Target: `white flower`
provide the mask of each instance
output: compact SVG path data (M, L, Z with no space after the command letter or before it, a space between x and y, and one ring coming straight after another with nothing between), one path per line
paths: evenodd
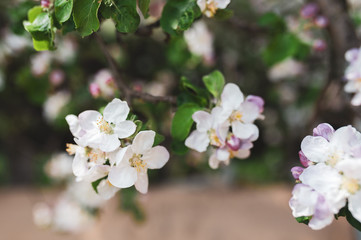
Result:
M46 163L45 167L45 171L49 177L50 177L56 180L63 180L72 176L72 158L66 154L64 153L60 153L52 155L51 159Z
M219 148L215 150L212 154L209 159L209 166L214 169L216 169L218 168L220 163L222 163L226 165L228 165L230 161L230 159L235 158L243 159L248 158L250 154L250 150L248 149L238 149L237 151L233 151L232 149L225 147L221 148Z
M60 91L48 97L44 103L43 108L43 113L45 117L46 120L50 121L54 121L64 107L69 103L71 96L69 92L65 91Z
M212 61L214 57L213 40L213 36L203 21L198 21L193 24L191 28L184 32L184 38L187 44L189 50L194 54L200 56L204 57L203 58L206 62L210 62Z
M241 139L248 139L255 142L259 135L259 131L257 127L253 122L258 118L261 117L260 112L260 107L255 103L251 101L244 101L244 95L236 84L229 83L225 85L225 86L221 95L221 106L225 111L228 116L229 123L232 127L232 131L235 136Z
M94 86L98 87L98 91L99 91L96 95L94 91L94 90L90 92L96 97L99 95L103 96L105 98L110 98L114 97L115 91L117 88L116 84L112 75L109 70L105 69L101 69L103 70L98 71L94 77L94 79L91 83L91 85L94 89Z
M198 111L193 114L192 117L196 124L197 129L193 131L185 141L186 146L195 150L199 152L205 152L209 144L214 146L219 147L223 146L228 132L229 127L225 123L227 116L223 109L219 107L213 108L211 113L203 111Z
M218 9L225 9L228 5L230 2L230 0L197 0L197 4L202 12L208 17L213 17Z
M113 185L120 188L126 188L134 185L139 192L146 193L148 189L148 182L147 169L158 169L164 166L169 158L169 154L165 147L160 146L152 147L154 142L155 135L155 131L141 131L136 136L133 141L132 145L128 146L125 151L120 151L117 155L116 164L110 171L108 177L109 182Z
M352 105L357 106L361 105L361 50L359 49L352 49L348 51L347 51L345 55L346 60L350 63L350 64L345 71L345 77L348 82L347 83L344 88L345 91L349 93L355 93L354 97L352 98L351 103Z
M86 132L84 135L79 137L79 142L88 146L92 148L97 148L105 152L110 152L116 150L120 145L120 139L126 138L130 136L135 132L136 126L133 121L126 120L129 112L129 108L127 103L116 98L105 107L103 115L96 111L90 110L82 112L79 116L79 124L82 130Z

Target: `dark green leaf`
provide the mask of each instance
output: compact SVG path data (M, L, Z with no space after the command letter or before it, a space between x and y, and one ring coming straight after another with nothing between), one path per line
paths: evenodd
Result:
M190 150L185 146L184 141L179 141L174 139L171 144L171 148L173 153L177 155L183 155L185 154Z
M97 188L101 181L108 178L106 177L108 176L101 178L91 183L93 188L96 193L98 193L98 192Z
M164 7L160 21L161 26L164 31L172 35L176 35L189 28L196 18L201 17L201 12L195 0L169 0Z
M153 146L156 146L163 142L165 139L165 137L163 135L156 133Z
M73 0L55 0L54 5L55 16L57 20L61 23L65 22L66 21L70 18L72 12L73 6Z
M266 13L258 20L258 24L263 27L267 28L271 30L270 32L274 34L276 33L283 32L287 29L286 23L285 22L282 17L281 17L274 13Z
M216 70L211 73L210 74L203 77L203 81L205 85L208 90L214 97L218 98L220 95L223 89L225 82L225 80L223 74L219 71Z
M350 212L348 208L347 207L346 214L346 218L349 223L355 228L359 231L361 231L361 224L358 220L353 217L351 212Z
M140 9L144 17L147 18L149 14L148 15L150 0L138 0L139 9Z
M295 218L299 223L302 223L308 225L309 222L312 217L313 216L304 216Z
M73 11L73 17L76 28L82 37L87 36L98 30L99 28L98 11L101 1L97 0L77 0L74 2Z
M140 18L137 12L136 7L136 1L134 0L113 0L113 8L112 17L116 24L116 28L119 32L126 33L135 32L137 29L140 22Z
M171 134L173 138L177 140L182 141L187 137L190 131L193 121L192 117L193 113L197 111L202 109L200 106L193 103L186 103L178 108L178 109L174 116L172 123L171 130Z

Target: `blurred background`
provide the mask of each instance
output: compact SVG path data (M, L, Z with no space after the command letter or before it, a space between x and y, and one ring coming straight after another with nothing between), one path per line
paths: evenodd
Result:
M131 110L150 127L165 136L164 146L172 150L171 158L164 168L150 173L150 194L138 195L131 189L124 191L95 214L93 224L84 231L65 231L40 230L33 222L33 210L39 201L52 206L66 185L71 172L71 157L64 155L66 143L74 142L64 117L69 114L76 114L89 109L99 109L119 94L117 86L104 55L94 36L82 38L74 31L74 25L70 22L57 35L55 52L37 52L33 49L30 35L24 30L23 21L27 19L27 12L32 6L39 5L41 1L3 0L0 4L0 129L0 239L135 239L291 239L356 239L353 230L342 220L321 231L312 231L292 218L288 203L294 181L289 171L292 166L299 165L298 154L303 137L312 133L312 129L322 122L329 122L335 129L350 124L361 130L361 112L350 105L350 96L343 92L343 72L346 66L343 55L346 50L359 44L357 37L361 34L361 2L357 0L331 0L328 5L321 0L316 1L318 9L313 15L306 7L309 2L298 0L232 0L228 8L234 11L233 16L225 20L201 18L183 36L169 37L158 27L148 28L157 25L165 0L151 0L150 17L142 20L139 30L134 34L118 34L111 20L103 21L98 33L117 62L124 82L136 91L144 91L156 96L179 95L179 80L184 75L195 85L202 87L202 77L218 68L224 75L226 81L238 84L245 95L258 95L265 99L265 120L256 122L260 129L260 138L255 142L250 158L242 160L234 159L229 166L214 170L208 167L208 155L186 150L182 144L172 142L170 134L171 118L176 108L164 103L153 104L134 99ZM346 25L342 27L348 33L339 32L332 24L335 20L328 15L334 6L339 6Z

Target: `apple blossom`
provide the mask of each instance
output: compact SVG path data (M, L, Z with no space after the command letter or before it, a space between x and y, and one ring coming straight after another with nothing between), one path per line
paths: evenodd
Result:
M197 4L202 12L203 13L208 17L213 17L216 13L218 9L224 9L227 7L230 2L230 0L197 0Z
M169 159L169 152L162 146L158 146L152 147L154 143L155 133L154 131L149 130L139 132L135 137L132 144L126 147L125 151L120 151L116 156L115 166L111 168L108 177L109 182L114 186L120 188L127 188L134 185L139 192L143 193L147 193L148 189L148 180L147 169L158 169L163 167Z
M96 111L92 110L88 110L83 112L79 114L78 119L81 129L85 131L85 134L79 137L78 139L81 144L93 148L97 148L105 152L110 152L115 150L120 147L120 139L126 138L130 136L135 132L136 126L133 121L126 120L129 113L129 108L127 103L116 98L105 107L103 115Z

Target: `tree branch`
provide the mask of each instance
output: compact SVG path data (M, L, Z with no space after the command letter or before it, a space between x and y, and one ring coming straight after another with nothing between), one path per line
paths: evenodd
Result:
M176 97L172 96L154 96L150 94L142 92L136 91L128 87L123 81L121 77L116 63L112 56L110 54L102 38L96 33L94 33L96 39L101 49L101 50L105 56L107 61L119 87L123 96L128 103L131 104L131 100L134 98L138 98L148 102L154 103L161 102L166 102L170 104L175 105L176 103Z

